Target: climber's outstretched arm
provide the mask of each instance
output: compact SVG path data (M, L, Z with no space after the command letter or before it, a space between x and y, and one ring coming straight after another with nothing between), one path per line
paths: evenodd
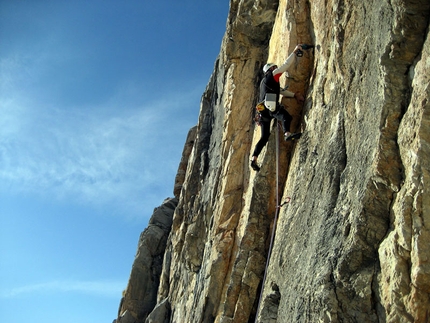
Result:
M281 75L292 65L295 60L296 56L296 52L299 50L301 50L301 45L297 45L294 50L288 57L286 61L280 66L276 68L273 72L274 79L278 82Z

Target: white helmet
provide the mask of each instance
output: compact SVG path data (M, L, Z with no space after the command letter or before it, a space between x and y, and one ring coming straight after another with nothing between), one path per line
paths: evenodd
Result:
M268 63L266 64L265 64L263 68L263 72L265 73L272 67L276 65L277 64L272 63Z

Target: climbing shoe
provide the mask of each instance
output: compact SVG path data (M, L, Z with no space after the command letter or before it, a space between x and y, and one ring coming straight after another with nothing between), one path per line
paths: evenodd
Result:
M260 169L260 168L257 164L255 160L251 160L251 167L253 170L258 172Z
M289 135L285 135L285 141L291 141L299 139L301 137L302 133L290 133Z

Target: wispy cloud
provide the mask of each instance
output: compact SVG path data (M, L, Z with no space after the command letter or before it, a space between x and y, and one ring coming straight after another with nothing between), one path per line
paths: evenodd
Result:
M17 192L28 192L47 195L51 198L80 200L86 203L101 203L122 204L125 208L124 201L130 201L130 207L134 208L144 200L157 199L155 206L173 192L173 182L188 129L197 121L198 110L204 82L188 80L177 85L175 89L161 89L148 95L148 85L131 79L123 79L113 86L115 90L79 103L68 101L71 95L59 97L55 89L50 87L55 81L46 81L46 75L52 60L48 53L41 51L29 55L16 54L0 58L0 71L2 75L0 83L0 191ZM171 187L168 193L160 192L161 188ZM65 94L70 89L60 88Z
M121 295L122 290L126 287L125 282L113 281L53 281L51 282L41 283L18 287L7 290L7 289L1 290L0 297L4 299L14 298L22 296L52 293L77 293L90 294L105 297L113 297L118 298L118 295Z
M136 193L141 194L145 191L153 195L153 187L162 183L165 187L167 180L172 187L189 123L184 125L180 115L173 110L188 99L178 95L176 102L151 102L147 105L132 109L98 108L83 111L82 109L70 110L30 105L16 100L2 100L0 108L2 116L0 124L0 188L17 191L44 192L49 191L54 197L63 198L71 195L87 201L98 201L115 200L136 197Z
M138 112L129 116L101 116L93 113L83 114L47 108L30 111L15 106L13 111L1 111L8 121L2 128L0 141L2 165L0 172L0 177L19 184L23 189L46 188L59 185L65 188L81 190L85 186L96 186L100 184L116 183L126 180L127 175L132 176L138 175L132 173L138 171L135 164L137 159L142 158L142 152L151 147L151 141L144 142L143 138L148 137L146 133L150 127L148 123L153 117L150 113Z

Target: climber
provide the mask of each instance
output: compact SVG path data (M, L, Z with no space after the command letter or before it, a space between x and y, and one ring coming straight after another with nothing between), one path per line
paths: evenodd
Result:
M291 133L290 130L291 116L279 102L280 95L291 98L293 97L300 103L304 103L304 97L298 92L294 93L284 89L281 90L279 80L281 76L293 63L297 54L302 51L301 45L297 45L294 50L289 56L283 65L279 67L272 63L265 64L263 68L264 76L260 84L260 102L257 106L258 119L257 121L261 128L261 137L255 147L251 160L251 166L253 170L258 171L261 169L257 164L257 158L263 148L267 143L270 135L270 124L272 119L275 118L282 122L282 126L284 131L284 137L286 141L300 139L301 133Z

